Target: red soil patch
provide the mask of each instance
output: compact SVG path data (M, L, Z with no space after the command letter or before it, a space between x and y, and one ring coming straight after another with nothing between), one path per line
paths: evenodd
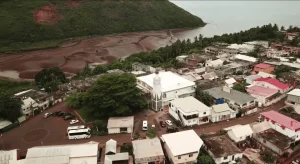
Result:
M39 9L35 10L34 13L34 18L36 22L42 23L53 24L57 23L60 19L61 17L56 11L56 6L52 5L47 5L49 6L44 6Z
M78 2L72 1L72 0L68 2L68 6L75 7L81 6L80 5L80 3Z
M36 71L26 71L20 72L19 77L23 79L34 79L36 74L39 72L38 70Z

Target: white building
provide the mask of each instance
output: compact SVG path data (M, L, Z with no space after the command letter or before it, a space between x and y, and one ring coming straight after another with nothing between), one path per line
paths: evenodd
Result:
M209 121L208 117L210 116L211 112L211 108L208 107L193 97L189 96L191 97L188 97L176 99L170 102L169 114L174 118L182 123L183 126L189 126L198 125L206 123L210 122Z
M162 135L161 139L163 143L163 146L165 149L169 159L173 164L188 163L196 163L199 152L200 149L203 144L203 142L199 136L198 136L194 130L186 130L188 131L183 131L175 133L166 134Z
M12 164L51 164L49 163L56 164L94 164L98 163L99 152L98 149L98 143L92 141L87 143L81 144L64 145L46 146L38 146L31 148L28 149L25 159L16 161Z
M269 42L267 41L249 41L251 42L247 42L243 43L246 44L256 46L262 46L264 48L268 48L269 46Z
M250 86L246 88L247 92L252 96L256 98L256 102L257 102L261 105L267 106L280 100L281 97L277 96L279 92L277 89L266 88L264 87L253 85Z
M290 138L295 141L299 141L300 139L300 122L297 121L278 112L274 111L267 111L269 112L264 112L260 114L265 118L265 121L269 124L271 128L280 133Z
M251 62L252 63L257 62L257 58L252 57L250 56L238 54L239 55L235 55L234 57L235 59L244 61Z
M230 78L225 80L225 84L229 87L232 88L237 81L233 78Z
M157 138L152 138L154 139L150 139L136 140L132 141L133 150L133 154L135 159L135 164L139 164L154 163L164 164L165 162L165 158L163 150L161 144L160 140Z
M253 84L255 79L261 78L261 76L257 75L256 73L255 75L251 75L244 77L245 80L247 84Z
M18 154L18 150L16 149L12 150L1 150L0 153L0 164L10 164L14 162L18 162L17 161L19 158Z
M152 110L153 108L156 112L157 111L161 110L164 106L169 105L169 101L171 101L175 99L176 98L180 98L194 95L196 86L195 82L190 81L174 73L170 72L159 72L161 73L156 73L144 76L137 77L137 86L147 93L151 93L152 97Z
M207 60L206 63L206 67L219 68L222 66L223 66L223 61L221 59L217 59L215 60Z
M262 77L263 78L276 78L276 75L271 74L264 72L261 71L257 73L257 75Z
M134 116L130 116L128 117L110 117L108 120L107 128L108 130L108 134L123 133L131 133L133 132L134 124Z
M300 89L296 88L297 89L294 89L288 93L286 94L288 95L287 100L286 102L290 104L296 105L297 103L297 105L300 104Z
M253 132L249 124L245 125L239 125L227 128L226 127L227 133L230 139L237 143L238 142L246 140L248 137L252 137L253 133Z
M122 152L124 153L117 152L117 142L115 140L111 139L110 140L106 142L105 147L105 153L104 164L123 163L121 162L128 163L129 159L129 153L127 152Z
M23 114L24 115L28 116L32 114L34 110L37 110L38 108L38 103L35 101L30 97L25 97L20 100L24 103L21 106L21 110Z
M234 118L236 117L236 112L231 109L228 105L229 104L224 103L224 104L213 105L211 111L211 116L208 118L212 121L210 122L215 122L222 121Z
M243 155L241 151L239 149L227 136L223 135L219 136L218 136L206 138L203 139L205 147L210 155L214 160L216 164L230 163L234 163L239 159L241 159Z

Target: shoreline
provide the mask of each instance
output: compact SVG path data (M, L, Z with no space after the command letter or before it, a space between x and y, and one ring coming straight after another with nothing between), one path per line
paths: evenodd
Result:
M59 47L36 50L25 51L16 53L5 53L0 54L0 77L11 79L23 80L26 81L34 79L35 74L44 68L58 67L64 71L69 76L82 70L83 67L87 64L94 63L107 64L126 56L145 51L151 51L170 44L173 43L174 39L181 39L176 36L184 35L185 32L202 28L201 26L197 28L164 29L166 30L139 32L135 32L123 33L115 35L95 36L90 36L78 38L72 38L62 43ZM16 78L16 74L18 74L18 78ZM9 72L13 73L11 76Z

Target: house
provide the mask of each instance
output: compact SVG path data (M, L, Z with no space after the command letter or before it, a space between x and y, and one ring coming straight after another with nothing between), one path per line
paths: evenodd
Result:
M290 89L288 85L284 83L283 83L278 80L274 78L257 78L259 79L255 79L253 85L255 85L267 88L274 89L278 90L280 93L284 93L288 91Z
M108 134L123 133L131 133L133 132L134 124L134 116L130 116L128 117L110 117L108 120L107 128L108 130Z
M230 78L225 80L225 84L229 87L232 88L237 81L233 78Z
M217 74L216 73L212 71L213 72L206 72L206 73L202 75L203 79L208 80L214 80L218 78Z
M288 40L292 40L298 36L299 36L299 33L294 32L292 33L286 33L286 37Z
M227 128L226 127L228 137L236 143L239 142L243 141L250 137L252 137L253 133L253 132L249 124L245 125L243 125L235 126Z
M198 68L194 69L194 72L200 75L205 73L206 69L206 67L200 67L202 68Z
M219 78L223 79L224 78L229 75L236 74L234 73L240 72L244 74L244 73L248 72L249 68L249 66L252 64L245 62L231 62L231 63L224 65L221 68L213 70L214 71L215 71Z
M263 78L276 78L276 75L270 74L271 73L261 72L261 71L257 73L257 75L262 77Z
M0 163L3 164L9 164L13 162L15 162L20 159L19 154L17 149L11 150L3 150L5 148L1 148L3 149L0 151Z
M277 89L266 88L264 87L253 85L252 85L246 89L248 93L252 96L256 98L256 102L257 102L262 105L267 106L271 104L280 100L279 96L281 95Z
M163 146L166 151L167 156L171 163L175 164L186 163L196 163L199 152L200 149L203 144L203 142L199 136L198 136L194 130L187 130L185 131L184 131L162 135L161 139L163 144Z
M228 105L229 104L224 103L224 104L213 105L211 109L211 116L208 118L212 121L210 122L215 122L222 121L234 118L236 117L236 112L231 109Z
M274 68L275 70L274 66L273 66L269 64L263 63L258 63L260 64L256 64L253 69L253 72L257 74L259 72L271 73L274 72Z
M128 164L129 162L129 154L130 153L126 152L121 153L117 151L117 142L115 140L111 139L107 141L105 145L105 151L104 164Z
M7 120L0 119L0 133L4 132L5 129L12 125L12 122L11 122Z
M269 42L267 41L251 41L249 42L245 42L244 44L252 45L256 46L260 46L264 48L268 48L269 46Z
M265 163L262 159L262 158L260 154L260 150L258 149L246 148L243 153L243 156L247 158L250 161L252 161L256 164L265 164Z
M207 47L204 49L205 53L216 55L219 53L219 47L215 46L211 46Z
M189 57L186 55L180 55L182 56L177 56L176 59L177 60L180 62L186 62L186 59Z
M256 74L257 75L251 75L244 77L245 80L247 84L252 84L255 82L253 81L259 78L261 78L261 76L260 76Z
M239 55L235 55L234 58L235 60L239 60L248 62L253 63L257 62L257 58L255 58L250 56L238 54Z
M275 58L283 56L289 56L290 54L290 53L283 50L279 50L271 48L267 49L265 52L265 56L269 57L270 58Z
M91 142L79 144L60 145L48 146L38 146L30 148L27 151L26 158L18 161L18 162L14 164L42 164L48 161L51 163L60 164L91 164L98 163L99 152L98 143L96 142L91 141Z
M22 109L22 113L27 116L28 116L35 113L32 112L36 110L40 110L42 111L46 109L52 104L54 100L53 95L48 94L44 92L31 89L24 91L14 94L14 97L17 98L21 99L22 103L23 101Z
M227 47L230 48L235 49L240 51L238 52L245 54L250 52L253 51L255 46L254 45L246 44L232 44Z
M300 89L296 88L297 89L294 89L286 94L288 95L287 97L286 103L287 101L287 103L295 105L296 104L300 104Z
M242 153L238 148L227 136L223 135L219 136L209 137L203 139L204 144L210 156L212 157L216 164L229 163L233 163L238 160L241 159L243 154Z
M189 97L188 97L176 99L170 102L169 114L175 119L180 122L184 126L189 126L198 125L206 123L210 122L209 121L208 117L210 116L211 110L210 112L211 109L198 100L191 96Z
M290 138L294 141L299 141L300 139L300 122L297 121L293 119L278 112L274 111L267 111L269 112L264 112L260 114L265 118L265 119L269 126L276 131L277 131L282 134L289 137Z
M288 137L272 129L268 129L268 130L263 131L254 135L254 138L263 145L268 148L280 155L282 155L285 151L287 153L291 143L291 139Z
M186 73L180 76L190 81L195 82L196 82L202 79L202 76L199 75L193 72L190 72Z
M136 140L132 141L133 152L135 163L136 164L153 163L160 164L164 164L165 162L165 158L163 150L161 145L161 141L157 138L152 138L154 139L150 139Z
M164 72L156 73L144 76L137 77L137 87L141 89L146 93L150 93L152 97L151 108L156 111L157 111L161 110L164 106L168 106L170 101L174 100L176 98L181 98L189 96L194 96L195 92L196 86L195 82L191 81L188 80L180 76L179 75L168 71L169 72Z
M233 109L237 112L241 109L245 110L247 115L248 114L258 111L257 110L256 104L255 102L255 98L245 93L240 92L236 90L230 88L226 86L222 87L219 87L211 88L204 91L207 92L217 101L221 101L220 100L224 101Z
M218 59L214 60L207 60L205 66L208 67L219 68L223 65L223 61L221 59Z

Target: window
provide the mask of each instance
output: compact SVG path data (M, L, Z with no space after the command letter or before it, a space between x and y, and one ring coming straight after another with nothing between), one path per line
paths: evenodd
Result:
M120 130L120 132L127 132L127 127L121 127Z
M207 112L203 112L204 116L206 113Z
M229 157L223 157L224 161L225 160Z
M193 155L194 154L189 154L189 157L192 157Z
M181 156L178 156L178 159L181 159Z
M163 98L166 98L166 93L164 93L163 96Z

